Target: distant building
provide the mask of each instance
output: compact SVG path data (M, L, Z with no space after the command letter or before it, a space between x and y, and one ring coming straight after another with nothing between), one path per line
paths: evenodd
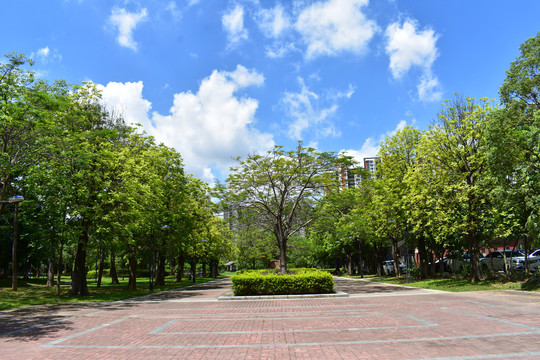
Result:
M369 158L364 158L364 169L368 170L372 175L375 175L377 163L381 162L380 161L378 157L367 157Z

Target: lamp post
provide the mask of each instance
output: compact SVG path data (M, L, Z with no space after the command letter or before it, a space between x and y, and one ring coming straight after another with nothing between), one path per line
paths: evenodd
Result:
M3 203L11 203L15 204L14 217L13 241L12 246L12 291L17 291L18 287L17 279L18 271L17 246L18 238L17 223L18 207L18 203L24 200L23 196L17 195L19 196L13 196L8 198L8 201L0 201Z
M155 233L154 229L152 229L151 234L151 264L149 280L150 280L149 287L150 291L153 291L154 286L153 281L154 258L154 247L155 237Z

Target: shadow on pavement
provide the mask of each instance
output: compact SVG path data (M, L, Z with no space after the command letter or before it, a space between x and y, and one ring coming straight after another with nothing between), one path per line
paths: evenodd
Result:
M386 293L404 292L411 291L415 291L419 289L414 288L401 286L397 286L392 284L387 284L372 282L364 281L356 279L334 278L334 291L341 291L351 295L354 294Z
M81 311L88 310L88 314L95 311L125 309L134 306L127 303L113 302L115 303L59 303L47 305L31 306L0 312L0 338L20 341L25 341L36 340L43 337L51 335L61 330L71 329L71 323L70 319L74 316L81 316Z

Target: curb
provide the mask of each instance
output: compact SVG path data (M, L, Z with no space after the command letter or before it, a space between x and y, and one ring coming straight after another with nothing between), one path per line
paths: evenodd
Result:
M274 295L264 295L242 296L235 296L232 292L228 292L223 295L218 297L218 301L223 301L246 300L275 300L294 299L317 298L328 298L349 297L349 294L343 292L339 292L324 294L308 294Z

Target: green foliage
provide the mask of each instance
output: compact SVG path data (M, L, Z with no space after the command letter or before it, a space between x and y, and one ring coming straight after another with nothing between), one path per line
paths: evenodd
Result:
M286 151L278 145L263 155L250 155L244 160L238 159L238 166L232 168L228 180L228 190L225 201L229 210L237 212L239 219L247 216L256 223L259 228L274 236L280 253L280 263L281 271L285 272L287 268L287 245L289 238L303 229L313 221L317 212L313 211L318 205L318 201L324 198L325 192L337 190L338 184L337 170L349 162L348 158L337 156L332 153L321 153L310 147L304 148L300 142L294 150Z
M272 295L295 294L329 293L333 292L333 280L332 275L324 271L313 269L290 269L288 273L284 274L276 270L264 270L238 271L236 275L231 277L233 286L233 291L236 296L254 295Z

